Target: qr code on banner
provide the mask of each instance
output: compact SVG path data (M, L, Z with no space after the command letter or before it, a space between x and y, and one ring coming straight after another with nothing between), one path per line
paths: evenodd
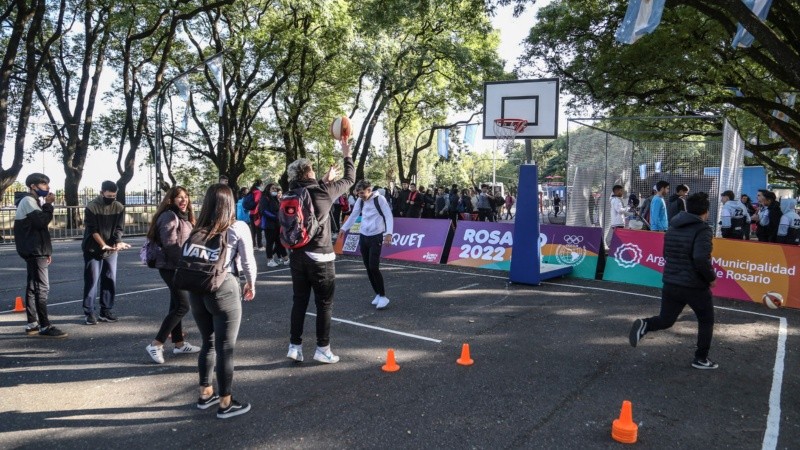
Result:
M357 251L360 235L358 234L348 234L342 248L343 252L349 252L353 253Z

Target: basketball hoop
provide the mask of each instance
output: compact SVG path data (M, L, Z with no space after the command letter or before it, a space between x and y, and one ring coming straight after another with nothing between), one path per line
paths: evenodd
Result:
M518 134L524 131L527 125L527 121L523 119L503 118L494 119L494 133L497 140L496 148L503 150L506 154L510 154L513 149L515 139ZM496 180L496 168L495 155L493 152L492 185L497 187Z

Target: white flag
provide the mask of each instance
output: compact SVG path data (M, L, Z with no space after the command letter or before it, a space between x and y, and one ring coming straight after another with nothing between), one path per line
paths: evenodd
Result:
M776 103L783 104L790 108L793 108L795 103L796 97L796 93L783 93L780 97L776 98ZM783 112L778 110L773 110L772 115L782 121L787 122L789 121L789 117ZM772 139L777 139L779 138L778 134L771 130L769 132L769 137Z
M216 78L219 89L218 110L220 117L223 113L223 109L226 98L222 55L220 55L210 60L206 63L208 67L212 72Z
M640 174L640 179L644 180L646 178L647 166L646 164L642 164L639 166Z
M765 21L771 6L772 0L742 0L749 9L760 18L762 22ZM737 29L737 31L733 39L732 44L733 48L746 48L751 46L755 38L739 23Z
M175 80L175 85L178 91L178 95L185 104L181 127L183 131L187 131L188 127L189 110L190 90L190 85L187 76L183 76Z
M632 44L641 37L646 34L652 33L655 29L659 25L665 4L665 0L630 0L625 16L615 35L616 40L625 44Z

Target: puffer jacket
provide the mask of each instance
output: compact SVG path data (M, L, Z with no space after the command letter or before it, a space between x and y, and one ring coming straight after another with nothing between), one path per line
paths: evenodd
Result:
M182 246L191 233L193 227L191 223L187 220L180 219L176 213L169 208L159 215L156 222L157 226L159 243L161 249L156 255L156 268L161 269L172 270L176 270L176 265L180 257Z
M52 204L44 203L41 207L36 196L31 194L18 199L13 231L17 253L24 259L39 257L47 257L52 255L52 245L48 226L53 219L53 213L54 209Z
M708 288L711 282L717 278L711 262L712 240L712 231L708 224L695 215L681 210L671 222L664 240L664 254L666 261L663 273L663 283L692 288Z

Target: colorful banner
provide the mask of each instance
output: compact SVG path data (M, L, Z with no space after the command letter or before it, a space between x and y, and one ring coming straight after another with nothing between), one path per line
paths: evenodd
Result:
M569 277L595 279L596 275L598 260L602 243L603 229L598 227L578 227L551 225L540 225L540 241L542 262L547 264L570 265L573 269Z
M776 292L783 297L785 307L800 308L800 279L797 268L800 263L800 247L794 246L715 238L713 241L712 264L717 273L717 283L711 292L716 296L760 303L767 292ZM662 287L664 233L624 230L615 230L608 256L603 279L647 286Z
M392 246L384 245L381 254L382 258L439 264L443 253L443 249L450 229L450 221L445 219L422 219L394 218L394 229ZM354 255L361 255L358 244L360 236L357 232L361 222L357 222L345 235L343 239L337 239L334 249L337 254Z
M507 223L459 221L454 236L449 255L447 264L454 265L480 268L484 269L509 270L513 245L514 223Z

